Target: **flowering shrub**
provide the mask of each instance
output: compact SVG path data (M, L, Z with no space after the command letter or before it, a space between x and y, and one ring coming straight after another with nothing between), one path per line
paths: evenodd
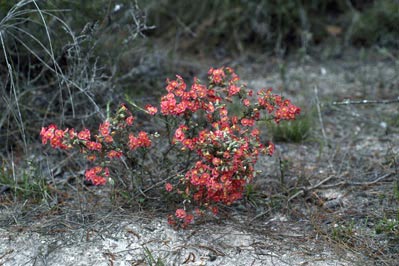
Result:
M231 68L225 67L216 69L211 68L208 73L209 84L205 85L195 78L193 83L189 89L182 77L177 75L175 80L167 80L166 93L161 99L160 106L160 116L166 119L175 119L178 126L172 130L173 134L171 145L178 147L181 153L196 153L196 158L179 179L174 182L165 184L165 190L169 193L175 193L182 196L185 202L192 202L196 205L205 207L216 213L217 209L215 204L220 203L228 205L242 198L245 186L254 179L255 172L254 168L260 153L272 155L274 151L274 145L270 142L265 145L261 143L260 131L256 126L256 122L262 119L273 120L277 123L283 120L293 120L301 112L299 108L283 97L272 93L272 89L262 89L254 95L253 91L239 84L239 78ZM43 144L49 142L53 148L69 149L77 145L86 154L89 161L104 161L122 157L126 154L125 147L132 151L140 147L151 147L151 141L148 134L142 131L135 135L127 130L132 124L134 119L126 108L122 106L114 119L107 121L100 125L97 135L92 139L89 130L85 129L76 134L73 129L61 130L53 125L42 129L41 133ZM109 175L109 170L104 164L87 170L85 175L94 185L104 185ZM171 225L184 227L193 221L194 215L188 212L185 205L183 209L177 209L174 215L169 215L168 221ZM241 113L233 116L231 108L232 103L239 103L242 107ZM144 109L149 115L157 115L159 109L148 104ZM193 214L200 215L204 212L197 208ZM118 137L119 143L113 140Z
M173 143L181 146L182 151L194 151L199 158L180 180L180 190L176 191L201 206L207 206L217 213L214 203L230 204L242 198L245 187L253 179L255 172L254 167L260 153L272 155L274 151L274 146L271 142L264 146L260 140L260 131L256 126L256 121L263 119L273 119L277 124L282 120L293 120L300 112L299 108L279 95L273 94L271 89L259 91L255 98L252 91L238 85L239 78L230 67L215 69L211 68L208 73L209 85L205 86L195 79L189 90L182 77L177 76L176 80L168 80L166 88L167 94L161 98L161 114L165 116L172 116L181 121L174 133ZM185 227L193 218L185 212L176 211L175 215L169 217L168 222L173 225L179 224ZM230 115L229 106L234 102L240 102L243 109L241 115ZM206 122L205 126L200 126L195 117L205 116ZM265 111L268 117L261 117L261 111ZM166 190L172 191L171 185Z

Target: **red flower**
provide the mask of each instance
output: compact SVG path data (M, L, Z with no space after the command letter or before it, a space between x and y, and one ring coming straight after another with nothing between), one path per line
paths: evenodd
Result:
M240 92L240 87L233 85L232 84L229 88L229 92L228 95L231 96L232 96Z
M258 137L260 133L259 129L257 128L256 128L252 130L251 135L253 137Z
M183 125L180 125L178 129L177 128L174 135L174 139L180 142L184 142L183 141L185 138L184 130L185 131L188 129L187 126Z
M42 139L42 144L47 144L48 140L50 143L51 147L55 148L66 149L71 148L72 146L66 142L64 138L66 133L68 133L69 129L63 130L58 129L55 125L52 124L47 127L48 128L44 127L41 129L40 135Z
M139 147L147 147L151 146L151 141L148 136L146 132L142 131L140 132L136 138L131 132L129 135L129 140L128 145L131 150L133 150Z
M213 165L217 166L222 164L222 160L220 158L214 157L212 160Z
M195 80L193 86L192 84L191 90L193 93L193 98L197 98L195 97L201 98L205 98L207 95L207 90L206 86L199 84L197 80Z
M243 101L242 101L244 106L248 107L250 104L250 103L249 99L243 99Z
M225 77L225 73L223 67L222 68L216 69L211 68L208 72L209 78L213 83L217 84L221 84L223 81Z
M99 129L100 134L104 137L108 136L110 133L110 122L108 121L103 122L105 123L100 124Z
M184 219L187 215L186 211L182 209L177 209L175 213L175 215L177 218Z
M269 156L272 156L275 150L275 145L271 142L269 142L269 144L267 148L267 149Z
M97 157L95 156L97 155L91 154L87 156L87 160L93 162L95 161Z
M148 104L148 105L145 106L145 110L151 115L155 115L157 112L158 111L156 107L153 106Z
M216 206L212 206L211 209L212 213L215 215L219 214L218 213L218 208Z
M182 142L183 145L191 150L195 149L194 148L194 141L191 139L184 139Z
M60 129L56 129L54 132L54 136L58 138L63 138L68 131L68 129L67 129L64 131Z
M57 126L53 124L52 124L47 127L42 127L40 134L40 135L42 138L42 144L46 144L48 141L49 140L54 137L54 132L57 128Z
M112 143L113 141L113 137L110 135L104 137L104 142L107 143Z
M209 104L204 104L204 109L206 112L211 114L212 113L215 111L214 104L213 106L212 102L207 103Z
M100 176L94 176L91 180L95 186L104 185L106 184L106 179Z
M176 87L177 89L178 83L176 80L169 81L171 80L167 79L168 86L167 84L166 89L169 92L173 92Z
M244 126L253 126L254 124L254 120L252 119L243 118L242 120L241 118L241 124Z
M68 133L71 140L72 139L73 139L77 137L77 133L75 131L73 127L72 129L70 129Z
M140 133L139 131L138 137L138 141L139 139L140 146L145 147L150 147L151 145L151 141L148 136L146 132L142 131Z
M123 153L119 151L112 150L108 152L107 157L111 159L117 158L121 158L123 154Z
M91 150L101 151L102 146L101 143L97 142L87 141L85 144L88 149Z
M85 130L80 131L77 136L78 136L79 139L84 140L90 140L90 131L87 129L83 129Z
M169 183L166 183L165 185L165 189L169 192L171 192L173 189L173 185Z
M173 97L175 97L173 93L168 93L167 95L162 97L161 102L161 110L162 114L166 115L170 114L174 114L174 110L176 105L176 99Z
M132 150L137 149L135 148L139 147L138 138L137 138L131 133L130 132L129 137L128 147Z
M106 179L103 177L101 175L102 171L105 176L109 176L109 172L108 168L103 168L99 166L97 166L90 169L86 170L85 174L86 180L90 181L95 185L103 185L106 183Z
M125 121L128 126L131 126L132 125L134 121L134 117L132 116L130 116L126 118Z
M193 222L194 218L195 217L191 214L187 214L184 219L184 225L182 226L185 226Z

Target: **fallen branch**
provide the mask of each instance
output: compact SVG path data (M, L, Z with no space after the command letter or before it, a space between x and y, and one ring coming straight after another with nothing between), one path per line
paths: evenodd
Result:
M347 105L366 104L386 104L399 103L399 97L398 95L397 99L387 100L351 100L347 99L343 101L337 102L338 101L332 102L332 105Z
M322 187L323 189L340 186L344 185L351 186L368 186L373 185L394 174L395 173L391 172L381 176L372 181L368 182L350 182L346 181L338 182L339 183L323 186Z
M305 187L300 188L300 190L289 198L288 197L288 202L292 201L294 199L299 196L307 193L317 188L327 189L344 185L351 186L368 186L373 185L394 174L395 173L391 172L381 176L372 181L368 182L352 182L344 181L329 185L321 186L325 183L334 177L333 175L326 178L317 184L313 186Z

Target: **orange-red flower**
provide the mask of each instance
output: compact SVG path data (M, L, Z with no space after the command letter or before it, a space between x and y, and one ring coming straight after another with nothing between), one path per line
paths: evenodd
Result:
M183 209L178 209L175 211L175 215L177 218L184 219L187 215L186 211Z
M166 183L165 185L165 189L169 192L171 192L173 189L173 185L169 183Z
M98 142L87 141L85 144L88 149L90 150L101 151L102 148L102 144Z
M241 120L241 124L244 126L253 126L255 121L252 119L244 118L242 119Z
M146 132L142 131L140 132L139 132L137 137L135 137L131 132L129 135L129 140L128 145L131 150L133 150L140 147L150 147L151 145L151 141L148 136Z
M157 112L158 111L157 108L149 104L145 106L145 110L151 115L155 115Z
M108 121L103 122L105 123L100 124L99 129L100 134L104 137L108 136L110 133L110 122Z
M221 84L226 76L223 68L224 67L216 69L212 68L208 71L209 80L210 79L213 83L217 84Z
M177 141L182 142L185 138L184 130L185 132L188 128L186 127L188 126L182 125L177 129L176 130L174 135L174 139Z
M86 180L90 181L94 184L93 185L103 185L106 183L106 179L101 175L109 176L109 172L108 168L103 168L99 166L97 166L90 169L86 170L85 174Z
M104 142L107 143L112 143L113 141L113 137L110 135L104 137Z
M126 118L125 121L128 126L131 126L132 125L134 121L134 117L132 116L130 116Z
M84 140L90 140L90 131L87 129L83 129L85 130L80 131L77 136L78 136L79 139Z
M228 90L229 90L229 91L228 95L231 96L235 95L240 92L240 87L239 87L235 85L231 85Z
M269 156L272 156L275 150L275 145L271 142L269 142L269 144L267 148L267 153L268 151Z
M123 154L121 151L118 151L112 150L107 153L107 157L111 159L117 158L121 158Z

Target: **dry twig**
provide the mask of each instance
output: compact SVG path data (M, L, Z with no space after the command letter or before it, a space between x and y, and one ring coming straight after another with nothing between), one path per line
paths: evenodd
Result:
M332 105L347 105L366 104L386 104L399 103L399 97L398 95L397 99L387 100L351 100L347 99L343 101L338 102L336 101L332 102Z

